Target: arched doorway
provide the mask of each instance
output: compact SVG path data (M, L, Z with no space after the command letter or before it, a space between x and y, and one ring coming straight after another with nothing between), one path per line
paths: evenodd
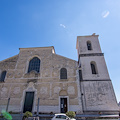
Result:
M26 93L24 102L23 113L25 113L27 111L32 112L33 105L34 97L34 92L26 92L25 95Z

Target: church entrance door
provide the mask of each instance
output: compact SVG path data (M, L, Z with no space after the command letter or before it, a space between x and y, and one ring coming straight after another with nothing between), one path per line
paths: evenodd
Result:
M61 103L60 101L61 104L60 105L61 113L66 113L67 111L67 98L60 98Z
M24 104L23 113L25 113L27 111L32 112L33 103L34 97L34 92L26 92Z

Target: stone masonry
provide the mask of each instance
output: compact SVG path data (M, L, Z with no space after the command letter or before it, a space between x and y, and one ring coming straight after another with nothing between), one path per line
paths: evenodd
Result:
M5 82L1 82L0 85L0 92L1 90L0 97L0 110L5 109L7 104L8 98L10 98L10 100L9 111L22 112L23 110L24 101L25 97L25 92L29 91L33 91L36 93L35 94L32 111L35 112L37 107L37 101L39 97L40 99L40 104L39 111L43 113L49 113L51 112L56 113L60 112L60 97L67 97L68 99L68 110L70 110L78 112L82 112L81 103L80 99L79 98L80 92L78 86L78 80L76 79L77 67L77 62L73 60L66 58L56 54L53 47L44 47L42 48L20 48L20 52L19 55L17 55L11 58L9 58L0 62L0 69L1 71L6 70L7 72L6 79L5 77ZM35 73L33 70L29 73L27 73L29 62L33 57L37 57L41 60L40 67L40 73ZM67 79L60 79L60 69L63 67L67 69L67 75L68 75Z
M63 108L66 108L66 111L74 111L79 114L97 114L100 112L110 114L117 114L119 109L117 104L115 94L112 85L104 58L104 54L102 52L99 44L98 35L93 34L89 36L77 36L77 40L78 62L56 54L53 46L49 47L23 48L18 49L20 50L19 54L10 58L0 61L0 76L2 76L2 72L6 70L6 75L4 81L0 81L0 111L6 108L9 97L10 101L8 111L17 112L23 112L25 107L25 102L27 93L33 93L34 95L32 98L31 108L31 112L37 112L37 106L38 98L40 99L39 108L40 113L61 113ZM28 72L29 64L34 57L38 58L40 61L40 68L39 72L34 71ZM60 72L61 68L65 68L67 71L67 79L60 79ZM90 51L88 48L90 44ZM29 99L27 102L29 103ZM90 67L93 66L94 68Z

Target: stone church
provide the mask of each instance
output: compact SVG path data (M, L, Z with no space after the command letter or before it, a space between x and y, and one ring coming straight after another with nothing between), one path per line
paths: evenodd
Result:
M59 55L55 53L55 50L53 46L49 47L24 48L19 48L20 51L18 55L11 57L0 62L0 111L6 109L9 102L8 111L17 112L23 112L29 111L33 113L37 111L38 98L39 100L39 113L64 113L68 111L74 111L78 114L97 114L100 112L105 113L109 113L113 114L118 112L118 107L115 95L110 77L107 68L104 57L99 44L98 35L93 34L88 36L77 36L77 42L76 47L78 55L78 61L73 60Z

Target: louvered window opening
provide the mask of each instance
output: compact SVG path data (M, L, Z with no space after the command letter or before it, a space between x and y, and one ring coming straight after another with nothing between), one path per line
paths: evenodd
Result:
M87 46L88 50L92 50L91 43L89 42L87 42Z
M38 73L40 72L40 59L36 57L35 57L31 60L30 60L29 64L28 73L34 70L35 71Z
M97 74L96 70L95 65L91 63L91 66L92 74Z
M60 79L67 79L67 70L64 68L63 67L60 71Z

